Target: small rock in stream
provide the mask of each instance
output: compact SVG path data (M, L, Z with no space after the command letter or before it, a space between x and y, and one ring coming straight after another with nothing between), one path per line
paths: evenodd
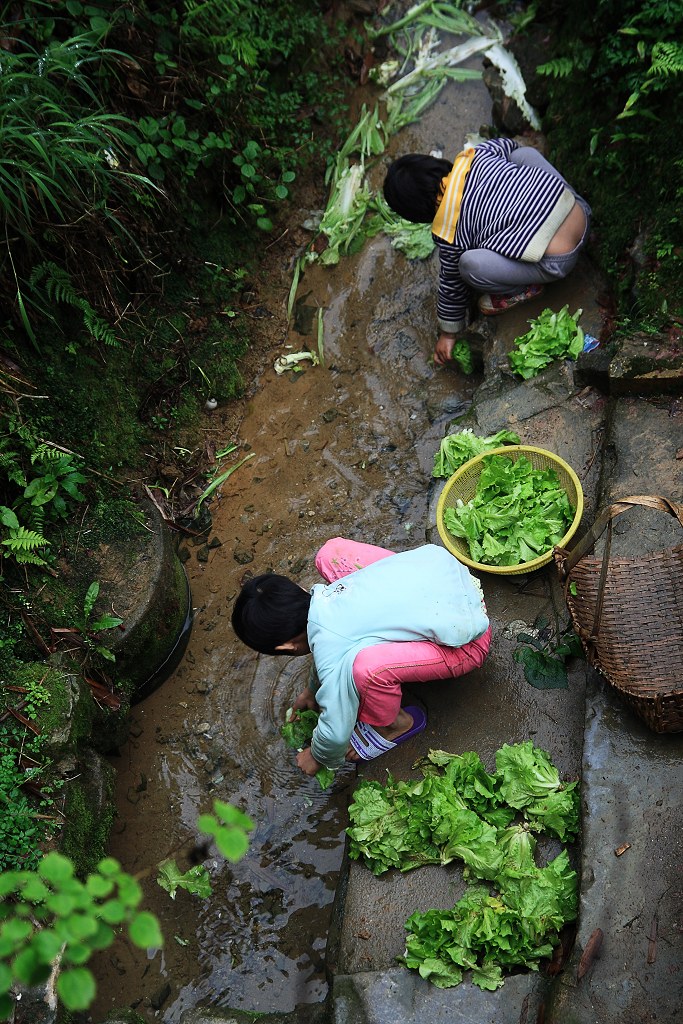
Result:
M164 983L150 998L150 1003L153 1009L158 1010L162 1008L162 1007L169 997L171 992L171 987L169 983Z

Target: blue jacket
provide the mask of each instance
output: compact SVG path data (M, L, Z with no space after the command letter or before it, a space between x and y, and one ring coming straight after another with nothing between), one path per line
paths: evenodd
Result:
M334 769L343 763L358 713L359 699L353 677L353 662L362 649L379 643L427 640L449 647L460 647L482 635L490 625L483 606L481 589L464 565L443 548L432 544L386 557L329 584L318 584L312 587L307 632L319 682L316 696L321 712L312 740L311 749L316 761Z

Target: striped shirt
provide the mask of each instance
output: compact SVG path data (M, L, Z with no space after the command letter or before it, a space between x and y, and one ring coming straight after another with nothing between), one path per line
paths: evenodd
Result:
M433 235L439 251L440 267L437 312L440 329L456 334L466 326L471 291L459 274L460 255L469 250L487 249L512 259L536 262L542 258L550 238L544 228L566 201L567 185L561 177L552 175L542 168L518 165L509 161L510 154L520 146L510 138L499 138L478 145L473 163L467 178L453 244ZM556 229L568 211L565 207Z

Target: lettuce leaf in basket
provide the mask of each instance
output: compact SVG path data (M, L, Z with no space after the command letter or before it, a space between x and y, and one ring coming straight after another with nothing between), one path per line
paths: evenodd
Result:
M445 526L454 536L467 541L471 558L477 562L499 566L513 566L540 557L562 539L573 519L575 511L554 469L536 469L523 454L515 461L503 455L492 455L484 460L474 497L466 505L460 500L455 508L446 508L443 517Z
M483 452L497 448L507 444L520 444L520 437L515 433L505 429L486 437L481 437L473 433L472 428L466 428L458 432L448 435L441 441L439 450L435 455L432 476L436 478L449 478L463 464Z

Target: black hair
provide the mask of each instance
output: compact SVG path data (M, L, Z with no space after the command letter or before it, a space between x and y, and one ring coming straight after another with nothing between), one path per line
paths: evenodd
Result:
M235 602L232 614L232 626L238 637L248 646L261 653L270 654L286 653L276 651L275 648L297 637L306 629L311 598L310 594L287 577L272 573L266 573L253 578L244 585Z
M397 159L389 166L383 188L385 200L394 212L406 220L416 223L431 223L434 219L442 181L452 170L452 163L446 160L425 155L409 154Z

